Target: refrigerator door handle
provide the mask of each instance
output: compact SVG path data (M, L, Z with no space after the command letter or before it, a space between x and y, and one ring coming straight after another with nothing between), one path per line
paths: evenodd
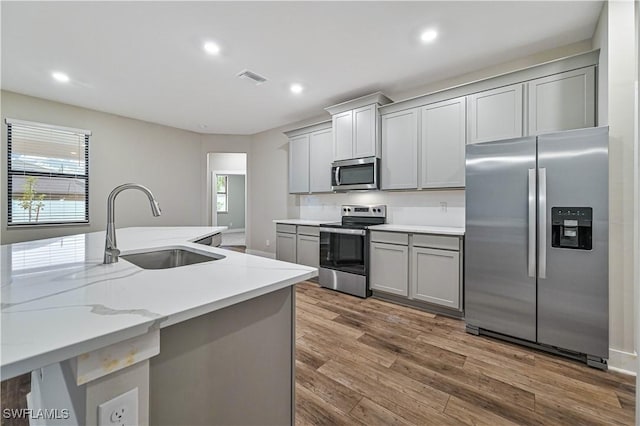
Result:
M546 168L539 168L539 209L538 213L539 219L539 232L538 239L539 243L538 248L539 255L538 264L538 277L541 279L546 279L546 258L547 244L546 240L547 234L547 191L546 172Z
M536 261L536 170L532 168L533 169L528 169L528 277L535 277Z

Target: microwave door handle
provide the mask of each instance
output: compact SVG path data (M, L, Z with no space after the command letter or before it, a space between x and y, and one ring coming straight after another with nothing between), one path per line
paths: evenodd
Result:
M341 166L338 166L335 168L334 177L337 185L341 185L340 178L340 170Z

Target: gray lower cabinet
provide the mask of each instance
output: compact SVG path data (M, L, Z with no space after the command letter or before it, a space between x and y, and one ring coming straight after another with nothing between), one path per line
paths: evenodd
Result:
M459 253L455 251L418 247L411 247L411 291L413 299L419 300L455 309L460 309L460 270Z
M372 242L370 246L370 289L402 296L409 296L408 275L408 246L376 242Z
M296 225L276 224L276 259L292 263L296 263L297 257L297 242Z
M319 236L302 235L298 234L297 237L297 263L300 264L317 268L319 267Z
M450 313L459 316L463 311L462 296L463 292L462 263L462 238L457 236L426 234L413 234L398 232L372 231L370 247L370 288L375 295L383 298L387 295L394 295L389 300L396 301L405 298L407 304Z
M319 227L278 223L276 226L276 259L284 261L319 268Z

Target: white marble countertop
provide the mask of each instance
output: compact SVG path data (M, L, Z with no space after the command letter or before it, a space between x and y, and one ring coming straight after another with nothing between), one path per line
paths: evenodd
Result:
M123 255L141 249L185 246L200 251L225 255L225 259L164 270L144 270L121 258L117 264L102 265L105 233L99 232L47 239L1 246L1 362L0 371L2 380L146 333L153 328L164 327L268 293L316 276L317 269L193 243L192 241L221 231L224 227L152 227L117 229L117 243Z
M368 229L376 231L398 232L411 233L437 234L444 235L464 236L465 232L465 227L446 227L438 226L416 225L386 224L381 225L377 225L369 226Z
M278 219L273 221L274 223L279 224L289 224L293 225L312 226L319 226L322 224L340 222L340 219L334 220L320 220L298 219Z

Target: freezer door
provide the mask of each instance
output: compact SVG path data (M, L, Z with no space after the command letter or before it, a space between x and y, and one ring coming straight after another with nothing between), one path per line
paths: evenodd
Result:
M539 192L540 196L538 304L538 342L608 359L608 138L608 128L591 128L546 135L538 136L538 161L540 181Z
M535 219L536 207L535 171L536 167L536 139L534 137L466 145L466 191L465 274L465 319L468 325L532 341L536 340Z

